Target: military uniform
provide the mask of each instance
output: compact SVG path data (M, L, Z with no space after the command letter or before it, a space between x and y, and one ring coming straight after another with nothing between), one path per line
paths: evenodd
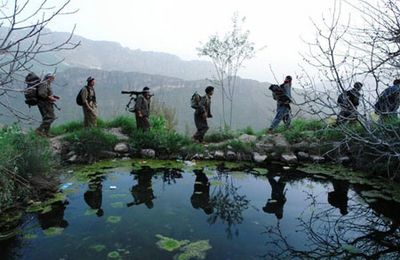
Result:
M93 87L87 86L86 86L82 89L81 93L82 105L84 117L84 126L87 127L95 127L97 124L97 108L96 95Z
M194 119L197 130L198 131L194 134L193 138L201 142L203 141L205 135L209 128L208 124L207 119L212 117L211 112L211 97L208 95L206 95L200 99L199 107L195 110L194 117Z
M135 112L137 127L138 129L142 129L145 131L149 130L150 126L149 118L150 112L150 99L145 98L144 95L139 95L136 101L135 106ZM141 115L143 116L139 116L139 112Z
M51 87L51 83L47 81L44 81L39 84L38 89L38 107L42 117L42 122L40 126L38 127L36 131L43 134L48 135L50 128L51 125L54 121L56 119L54 111L54 107L52 101L50 101L49 97L53 95L52 89Z
M355 88L354 88L349 91L345 91L342 95L343 95L344 102L341 104L339 104L341 110L337 118L336 125L339 125L349 120L353 121L357 119L357 108L359 104L360 91Z
M284 93L281 98L280 97L277 101L277 106L276 115L271 124L270 129L271 130L277 128L280 122L283 121L286 127L290 127L291 121L291 109L290 105L292 97L291 96L291 84L287 83L285 83L281 85L281 89L282 87L284 91Z

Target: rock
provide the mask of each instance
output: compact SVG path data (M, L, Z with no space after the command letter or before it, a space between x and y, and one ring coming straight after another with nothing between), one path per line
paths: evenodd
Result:
M67 158L67 162L72 163L76 163L78 160L78 156L74 154L75 155L72 155L68 160Z
M205 156L203 155L205 154L199 154L197 153L190 158L192 160L203 160Z
M347 156L344 156L337 158L337 162L341 164L346 164L350 162L352 160Z
M310 155L310 160L311 158L312 162L317 163L321 163L325 161L325 158L323 156L315 155Z
M237 160L240 161L252 161L252 155L250 154L242 153L238 153L237 156Z
M291 153L292 154L282 154L281 156L281 160L286 163L293 164L298 162L297 158L295 154Z
M155 154L156 155L154 150L152 149L142 149L140 152L141 156L145 157L146 158L155 158Z
M260 163L264 162L267 158L267 155L260 155L259 153L255 152L253 152L252 155L253 162L254 160L256 163Z
M235 161L237 160L237 156L235 152L231 151L228 151L226 154L226 159L230 161Z
M224 160L225 158L224 154L223 152L218 150L219 151L215 151L214 154L214 158L217 160Z
M281 134L277 134L273 136L273 142L277 148L282 148L286 149L290 146L285 137Z
M63 149L62 141L65 136L66 135L61 135L63 136L58 136L50 139L50 144L54 155L61 155Z
M268 153L273 151L274 149L274 145L271 143L258 143L255 145L258 150Z
M119 128L111 128L106 130L106 132L107 132L115 136L116 136L119 141L125 141L129 140L129 136L128 136L124 134L123 135L123 131L121 127L117 127Z
M300 161L308 161L310 159L310 155L308 153L300 151L300 152L297 153L297 156Z
M308 142L302 141L299 143L298 143L291 145L292 150L298 151L300 150L305 151L303 150L308 150L308 149L310 145Z
M253 135L244 134L239 137L238 138L239 141L245 142L249 143L254 142L257 140L257 137Z
M109 151L103 150L105 151L101 151L99 156L103 159L114 158L118 157L118 153L112 152L113 151Z
M129 150L129 145L126 143L119 143L115 145L114 150L115 152L123 154L126 153L128 153L130 149Z

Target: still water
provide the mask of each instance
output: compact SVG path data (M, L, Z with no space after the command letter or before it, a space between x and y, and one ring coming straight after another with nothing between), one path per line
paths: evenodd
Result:
M152 169L145 167L141 169L123 168L106 169L91 172L87 181L67 175L63 189L66 199L53 204L50 209L41 214L35 213L26 214L21 225L21 232L16 238L0 243L0 259L344 259L400 259L400 205L390 200L363 198L361 191L363 187L321 176L317 178L299 171L274 167L265 175L256 175L242 171L224 170L211 167L203 170L186 169L182 170L162 168Z

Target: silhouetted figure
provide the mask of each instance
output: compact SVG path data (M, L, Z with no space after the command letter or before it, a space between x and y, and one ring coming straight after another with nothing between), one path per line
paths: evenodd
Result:
M66 207L69 203L66 201L63 202L59 201L61 202L56 202L51 205L52 209L51 211L43 214L39 214L38 216L38 220L40 225L43 230L53 227L58 227L65 228L69 225L67 221L64 218L64 214Z
M100 217L104 215L104 212L102 208L102 182L103 178L101 176L89 181L88 188L88 189L84 194L84 199L85 201L91 209L97 210L96 213L97 216Z
M277 182L272 176L268 176L268 180L271 187L271 197L267 202L265 207L263 207L263 211L267 213L275 214L278 220L283 218L283 208L286 201L285 194L284 190L285 188L286 183L282 177L281 176Z
M347 206L348 208L348 196L347 196L349 188L349 184L347 183L334 180L335 181L332 181L334 191L328 193L328 203L334 207L340 209L340 213L343 215L347 215L348 213Z
M194 189L193 193L191 197L191 203L193 207L193 208L197 209L201 208L208 215L212 214L213 212L213 208L210 202L210 194L209 196L210 184L208 178L204 173L203 170L194 170L196 177L194 185Z
M137 184L132 186L131 191L134 201L130 203L127 204L128 207L135 205L145 204L149 209L153 208L153 206L154 206L152 201L155 197L153 193L152 184L152 178L153 174L147 171L139 171L137 175L137 180L138 180Z

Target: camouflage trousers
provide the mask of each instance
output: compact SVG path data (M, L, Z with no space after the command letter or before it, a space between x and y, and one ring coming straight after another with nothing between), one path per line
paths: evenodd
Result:
M51 124L53 123L56 118L55 116L53 104L49 102L39 102L38 105L39 111L42 117L42 121L41 125L37 128L37 131L42 132L40 133L48 134L50 129Z
M199 114L195 113L194 118L195 123L197 130L198 131L194 134L193 138L199 141L200 142L202 142L206 133L208 130L209 129L207 119L201 114Z
M84 127L96 127L97 125L97 113L85 107L83 107L84 121Z
M138 115L136 115L136 119L137 129L143 129L141 130L145 131L149 130L151 126L150 127L150 123L148 117L142 116L143 117L139 117Z

